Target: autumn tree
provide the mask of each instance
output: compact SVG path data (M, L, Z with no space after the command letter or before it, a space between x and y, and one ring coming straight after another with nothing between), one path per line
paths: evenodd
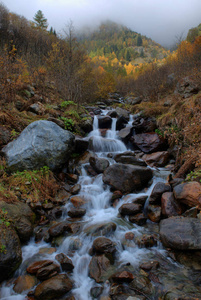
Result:
M42 30L46 30L48 26L47 20L44 16L44 15L41 10L38 10L33 19L34 19L34 23L37 28L41 28Z

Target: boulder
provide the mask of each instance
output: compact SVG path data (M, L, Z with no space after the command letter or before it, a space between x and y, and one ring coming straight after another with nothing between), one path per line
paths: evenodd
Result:
M135 276L131 273L127 271L123 271L121 272L122 271L118 272L112 275L111 277L112 281L120 283L131 283L129 282L133 281L134 277Z
M187 98L193 95L193 94L197 94L199 92L199 88L195 81L190 77L189 76L184 78L183 78L178 82L176 86L175 93L177 93L181 95L185 98Z
M150 154L143 155L142 159L145 161L146 161L147 164L152 167L163 167L168 163L169 157L169 153L166 151L159 151L161 152L157 152Z
M142 213L139 213L135 215L130 215L129 217L129 221L132 223L134 223L138 225L139 226L141 226L145 224L147 220L146 216Z
M109 268L111 264L110 265L110 261L103 253L102 255L94 256L92 258L89 265L89 276L95 280L98 283L104 282L105 277L107 277L107 273Z
M117 118L116 126L116 130L120 130L126 127L126 124L128 124L128 118L123 117L125 116L121 116Z
M32 289L38 282L37 278L34 276L32 276L27 274L25 275L20 276L15 280L13 289L16 293L21 294L25 291Z
M160 238L162 242L165 247L173 249L186 250L201 250L201 223L199 219L194 218L190 218L175 216L177 217L173 217L166 219L165 219L160 222Z
M162 194L161 203L161 210L163 217L169 217L174 216L181 215L182 211L182 209L180 205L174 197L173 192L167 192Z
M128 156L130 155L125 155L125 157L122 153L122 155L116 155L114 158L116 162L124 164L129 164L138 166L142 166L146 167L147 165L144 161L138 158L137 159L134 155Z
M69 159L70 155L73 150L74 136L70 131L64 130L53 122L42 120L38 121L35 121L25 128L17 139L11 142L6 146L2 150L5 155L9 167L11 171L21 171L25 169L30 170L39 169L44 166L48 166L51 170L55 170L61 167Z
M117 113L119 116L123 116L128 122L129 120L130 112L126 110L119 107L115 107L117 108L115 109Z
M84 133L88 133L92 131L93 129L93 122L92 118L83 118L80 123L79 125L82 131L83 129Z
M60 270L60 266L57 264L53 262L53 263L47 266L45 266L41 268L37 271L36 276L39 280L44 281L42 280L46 280L52 277L57 275Z
M24 203L20 202L12 203L7 203L4 201L0 201L0 210L3 210L7 212L7 217L12 220L13 225L21 241L24 242L29 240L33 233L33 226L35 219L35 215L28 205Z
M40 102L36 102L38 103L35 103L31 105L30 104L29 111L31 112L38 115L43 115L45 113L45 109L44 105Z
M43 282L37 286L34 293L34 297L39 300L42 299L48 300L52 300L57 299L61 297L71 290L73 286L73 282L68 278L66 274L60 274Z
M145 247L147 248L152 247L157 245L157 239L155 234L143 234L143 235L136 238L136 242L139 247Z
M142 206L139 204L130 203L126 203L122 205L119 209L119 213L123 215L134 215L138 213L142 210Z
M70 271L71 272L74 268L74 266L70 258L68 258L65 254L61 253L59 254L57 254L55 258L61 265L63 271L68 271L66 272Z
M126 143L127 143L132 135L133 129L132 131L133 127L129 126L128 126L122 129L118 132L118 136Z
M55 224L48 229L48 232L51 237L56 237L63 234L64 232L68 230L68 224L64 221L62 222L60 222Z
M20 241L18 235L10 223L10 225L2 223L0 226L0 270L1 268L0 277L0 282L1 282L5 280L12 276L15 271L19 266L22 260L22 254Z
M86 213L86 209L82 208L72 208L68 211L68 215L72 218L79 218L83 217Z
M103 173L106 168L109 167L109 161L107 159L103 158L94 157L90 157L89 162L92 168L99 174L99 173Z
M135 147L136 147L145 153L151 153L159 151L162 151L167 149L167 144L164 138L160 136L156 133L140 133L142 134L137 134L131 137L131 139L130 139L134 146Z
M73 196L73 198L72 196L70 200L71 202L74 206L74 207L78 208L84 205L86 202L84 199L79 196Z
M111 185L112 188L120 190L122 193L129 192L127 193L134 191L142 189L147 185L149 181L152 177L152 173L151 169L145 167L135 166L128 164L121 164L117 163L110 166L104 171L103 176L103 182L107 184Z
M99 116L98 119L98 124L100 129L109 128L111 128L112 122L112 118L109 116Z
M88 140L78 137L75 137L75 152L81 154L85 152L86 151L87 151L89 144Z
M35 274L37 273L39 269L46 267L54 263L53 262L52 260L42 260L40 261L36 261L30 264L27 268L27 272L31 274Z
M148 208L148 213L147 215L149 220L151 220L151 221L156 223L160 221L161 217L161 206L157 205L150 205L149 203Z
M109 239L104 237L99 237L95 239L93 243L93 246L92 246L95 252L100 253L109 253L113 254L116 250L115 245L116 244Z
M109 235L116 230L116 224L112 222L107 222L109 223L99 224L92 225L84 229L84 231L87 235L98 236L107 236Z
M173 191L176 199L179 202L183 203L190 207L192 207L197 206L200 210L201 208L201 184L197 182L189 182L181 184L180 184L174 187Z
M157 127L156 123L156 119L151 117L144 117L137 115L133 117L135 118L134 119L132 125L134 129L136 134L151 132L154 132Z
M170 192L171 190L171 189L170 185L166 184L162 182L158 182L154 187L151 193L149 200L149 204L161 204L161 198L162 194L166 192Z

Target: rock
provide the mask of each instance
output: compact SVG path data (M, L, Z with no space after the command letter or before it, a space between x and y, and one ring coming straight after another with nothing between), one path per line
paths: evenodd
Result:
M97 224L89 226L89 227L84 229L84 231L87 235L91 234L93 236L107 236L109 235L116 230L116 224L112 222L108 222L108 223L101 224Z
M68 271L71 272L74 268L74 266L70 258L68 258L65 254L61 253L59 254L57 254L55 258L61 265L62 270L68 272Z
M167 192L162 194L161 203L161 210L163 217L167 217L168 218L172 216L174 216L181 215L182 211L182 209L178 202L177 201L174 197L173 192Z
M181 95L185 98L187 98L193 95L193 94L197 94L199 92L199 88L198 86L192 78L188 76L188 77L183 78L178 82L176 86L175 93L177 93Z
M94 256L92 258L89 265L89 276L95 280L98 283L104 282L105 277L107 277L107 273L110 266L110 261L103 253L102 255Z
M47 121L49 121L53 122L59 126L64 129L65 127L65 125L63 121L59 119L57 119L53 117L48 117Z
M144 294L147 295L152 295L154 287L153 289L153 287L151 283L150 279L145 276L139 275L141 276L136 276L132 282L130 284L131 287L138 291L143 293L144 296ZM146 298L147 300L147 297Z
M147 247L145 248L156 246L157 244L157 240L156 235L152 234L151 235L145 234L141 236L136 238L136 243L137 243L139 247Z
M129 221L132 223L134 223L138 225L139 226L141 226L145 224L147 220L147 219L143 213L141 213L134 215L130 215L129 217Z
M133 281L134 277L133 274L127 271L123 271L121 272L122 271L118 272L111 276L111 278L114 282L125 283L131 283L129 282Z
M151 169L145 168L146 167L135 166L127 164L121 164L117 163L110 166L104 171L103 176L103 182L112 186L112 188L120 190L122 193L135 191L144 188L152 177L152 173Z
M137 115L135 117L134 115L134 120L132 124L132 125L134 129L136 134L151 132L154 132L157 127L155 118L149 117L144 117Z
M166 192L170 192L171 190L171 189L170 185L166 184L162 182L158 182L154 187L151 193L149 200L149 204L161 204L161 198L162 194Z
M79 232L82 227L81 223L69 223L68 226L68 232L75 234Z
M6 211L7 213L7 217L12 220L13 225L21 241L24 242L29 240L33 233L33 227L35 219L35 215L28 205L24 203L20 202L12 203L7 203L4 201L0 201L0 209Z
M89 162L93 169L99 174L99 173L103 173L106 168L109 167L109 161L107 159L95 157L90 157Z
M163 167L168 163L169 157L169 153L166 151L160 151L162 152L157 152L150 154L143 155L142 159L150 166L153 167L153 166L158 167Z
M121 116L117 118L116 126L116 130L120 130L126 127L126 124L128 124L128 119L123 116Z
M104 237L98 237L100 238L96 238L93 243L93 248L96 253L109 253L113 254L116 250L115 246L116 244L109 239Z
M119 213L123 215L134 215L138 213L142 210L142 206L139 204L130 203L126 203L122 205L119 209Z
M132 232L127 232L125 235L125 239L128 240L133 240L134 238L134 233Z
M173 217L166 219L162 220L160 223L160 238L162 242L165 247L173 249L186 250L201 250L201 223L199 219L191 218L179 217L175 216L177 217Z
M125 99L125 103L133 105L140 104L142 101L142 97L138 96L140 97L132 97L130 96Z
M45 108L43 104L39 102L35 103L31 105L30 104L29 111L38 115L43 115L45 112Z
M117 154L114 158L117 163L130 164L138 166L145 166L146 168L147 164L144 161L135 157L135 155L132 155L132 152L131 155L127 154L129 155L124 155L124 153L122 154Z
M114 110L110 111L106 114L112 118L117 118L118 116L117 112L115 111L117 110Z
M160 265L158 261L147 261L149 262L144 262L140 264L140 268L144 270L145 271L149 271L153 269L158 269Z
M37 286L34 293L34 297L39 300L42 299L49 300L53 300L63 296L64 295L71 290L73 286L73 282L68 278L66 274L60 274L43 282Z
M197 182L189 182L181 184L180 184L174 187L173 191L176 199L179 202L183 203L190 207L192 207L197 206L200 210L201 208L201 184Z
M197 218L198 210L196 207L192 207L192 208L186 211L181 215L184 217L188 217Z
M37 261L30 264L27 268L27 272L31 274L35 274L37 273L39 269L46 267L54 263L53 262L52 260L39 260L41 261Z
M75 195L79 193L81 189L81 185L79 184L78 184L74 185L74 186L70 188L70 193L73 195Z
M84 205L86 202L84 199L78 196L73 196L73 198L72 196L70 200L71 202L74 206L74 207L79 208L79 207Z
M72 218L79 218L83 217L86 213L86 209L82 208L72 208L68 211L68 215Z
M128 143L129 140L132 135L133 129L133 127L129 126L126 127L122 129L118 132L118 136L126 143Z
M9 168L12 172L17 171L30 170L39 169L44 166L48 166L51 170L55 170L61 167L68 160L70 155L73 150L74 135L68 131L64 130L54 123L49 121L41 120L32 123L24 129L18 138L10 143L2 149L6 157Z
M64 232L68 230L68 224L64 221L62 222L60 222L55 224L48 229L48 232L51 237L56 237L63 234Z
M151 221L156 223L160 221L161 217L161 207L157 205L148 205L148 213L147 215L149 220L151 220Z
M92 118L85 118L83 119L82 119L79 125L81 129L82 130L86 133L88 133L92 131L93 129L93 123Z
M57 275L60 270L60 266L58 264L54 263L51 264L47 266L45 266L39 269L38 270L36 274L36 276L39 280L44 281L42 280L46 280L52 277Z
M151 153L159 151L162 151L167 149L167 144L164 138L160 136L156 133L143 133L141 134L137 134L135 135L130 139L134 146L136 147L145 153Z
M103 290L103 287L99 286L91 288L90 293L93 299L95 299L100 298L98 297L102 294Z
M98 124L100 129L109 128L111 128L112 120L112 118L108 116L98 116Z
M5 128L6 127L0 125L0 147L7 144L9 142L10 138L10 134L9 130Z
M21 294L25 291L32 289L38 282L37 278L35 276L27 275L28 274L20 276L15 280L13 289L17 294Z
M115 107L117 108L115 109L117 113L119 116L123 116L128 122L129 120L130 112L126 110L119 107Z
M86 151L87 151L89 145L89 141L85 139L77 137L75 137L75 152L81 154L85 152Z
M22 254L20 241L18 236L11 224L7 226L7 225L2 223L0 226L0 266L1 270L0 275L0 282L1 282L7 279L12 276L15 271L19 266L22 260Z
M66 176L67 180L68 180L73 183L76 184L78 182L79 178L80 177L76 174L74 174L66 173Z

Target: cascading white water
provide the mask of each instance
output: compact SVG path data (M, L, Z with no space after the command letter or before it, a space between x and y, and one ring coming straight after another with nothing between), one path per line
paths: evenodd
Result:
M82 219L84 226L81 234L66 237L55 253L50 255L46 255L44 259L54 259L56 254L63 253L70 256L74 265L74 269L71 276L74 282L74 288L72 292L76 299L77 300L92 300L90 293L91 288L99 286L95 281L88 276L89 269L89 265L91 258L89 254L89 250L92 246L93 242L96 237L87 235L87 230L91 225L100 224L108 222L115 222L117 226L115 233L110 236L110 239L116 243L117 253L116 259L119 265L129 263L136 267L142 258L147 256L152 251L160 251L162 250L150 249L141 249L132 241L126 246L122 247L122 242L126 232L131 231L137 236L146 231L146 229L130 223L126 220L122 220L118 218L118 208L124 203L129 202L131 198L127 197L127 200L121 199L116 207L112 207L110 204L111 194L109 186L104 186L101 174L94 178L88 176L83 168L82 176L80 176L79 181L81 188L79 194L86 202L87 213ZM93 139L93 150L98 152L98 156L107 157L108 152L118 152L127 150L126 146L121 141L117 139L116 132L116 119L112 119L112 128L107 133L105 138L101 137L98 127L98 119L95 115L93 125L93 130L88 136ZM49 245L43 242L35 244L32 240L29 245L23 247L23 261L22 266L25 265L27 260L34 255L38 253L40 248L45 247L49 247ZM16 295L11 286L6 287L6 284L4 284L0 294L1 299L10 300L24 300L25 295ZM76 251L72 251L71 247L72 243L76 238L79 242L79 246ZM151 187L144 193L138 194L137 196L145 195L149 196L156 181L154 181ZM109 288L105 285L104 290L104 294L109 293ZM22 268L19 268L18 275L23 273ZM137 195L131 194L132 199Z

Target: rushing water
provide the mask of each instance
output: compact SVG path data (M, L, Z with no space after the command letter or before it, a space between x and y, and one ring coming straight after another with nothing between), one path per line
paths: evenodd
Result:
M44 259L50 259L54 260L56 255L62 252L69 256L72 260L74 267L72 278L74 282L74 288L72 292L77 300L88 300L92 299L90 293L91 288L99 286L95 281L88 276L89 269L88 269L91 258L89 254L89 250L92 246L95 237L87 235L87 229L93 225L111 221L117 224L117 230L111 234L110 239L116 243L117 252L115 265L123 265L129 263L134 267L138 267L143 258L157 254L166 257L165 250L159 245L150 249L140 248L131 240L122 246L126 232L133 232L135 237L140 235L145 232L151 232L153 228L148 226L141 227L131 223L126 219L122 219L118 217L118 210L121 205L126 202L130 202L135 197L147 195L149 196L153 188L157 181L164 181L159 174L155 177L151 186L144 192L136 194L131 194L126 199L121 199L116 207L111 207L110 202L111 194L109 186L103 185L102 174L95 177L89 177L83 167L79 182L81 189L78 195L87 200L86 208L88 213L81 219L84 226L81 234L66 237L61 245L57 249L55 253L43 256L39 255L39 249L46 247L50 247L50 245L44 242L36 243L32 239L28 245L22 247L23 261L16 275L24 274L27 264L33 256L37 256L37 260ZM118 153L127 150L126 146L117 138L116 127L116 119L113 119L111 131L109 129L105 138L101 137L98 127L98 120L95 115L94 120L93 130L88 137L93 139L93 148L97 156L104 157L108 159L107 154L111 152ZM0 293L0 298L6 300L21 300L25 299L26 292L20 295L15 294L11 285L4 283ZM80 245L76 251L72 251L72 242L77 239ZM109 287L106 282L103 287L102 295L107 295L109 291ZM67 204L63 209L67 211L71 204ZM129 121L132 123L132 116ZM114 162L110 159L110 164ZM66 214L62 217L66 219Z

